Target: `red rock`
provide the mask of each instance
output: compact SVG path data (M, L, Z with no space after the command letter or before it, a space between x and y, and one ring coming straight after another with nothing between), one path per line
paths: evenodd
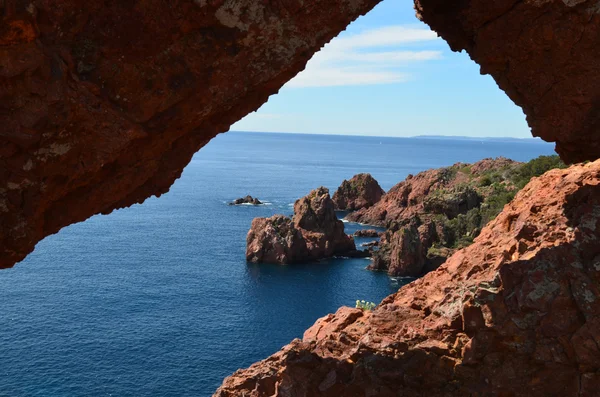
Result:
M435 227L433 223L429 222L421 225L417 225L413 222L407 226L402 227L395 231L387 231L380 245L381 249L374 254L373 261L367 268L371 270L385 271L392 276L407 276L416 277L423 274L428 264L428 250L437 239Z
M319 320L305 334L303 341L296 340L275 355L227 378L216 393L217 397L248 395L256 396L287 395L292 392L297 396L362 396L366 395L441 396L486 395L535 396L558 395L563 396L596 395L600 370L599 333L600 291L598 287L600 246L600 160L592 163L548 172L541 177L532 179L496 219L486 226L474 244L454 254L444 265L385 299L373 311L361 313L345 307Z
M296 201L294 205L294 213L293 220L296 227L300 229L306 241L307 247L310 253L313 258L322 258L337 255L342 255L346 252L356 250L354 240L344 232L344 225L342 221L338 220L335 213L333 201L331 199L327 188L321 187L314 190L306 196Z
M345 210L352 211L364 208L369 208L379 201L385 192L383 190L375 179L369 173L362 173L354 176L349 180L344 180L333 196L333 201L337 210Z
M307 262L339 255L345 255L358 256L361 252L356 250L353 238L345 234L343 222L337 219L332 201L327 188L321 187L295 202L293 220L280 215L269 218L255 218L247 237L246 257L248 261L267 263L288 263Z
M451 218L478 205L481 200L477 191L461 189L464 184L491 169L504 169L522 164L502 157L494 159L485 159L473 164L465 164L459 163L449 167L428 170L407 178L393 187L374 205L349 214L346 218L351 221L385 227L389 227L392 222L405 224L415 217L436 210L446 214ZM446 197L431 197L430 193L439 190L447 191ZM462 170L467 168L470 170L468 175Z
M281 215L276 215L270 218L255 218L252 222L251 228L247 236L247 242L246 257L249 262L264 263L277 263L286 264L304 261L310 256L304 239L300 230L295 228L291 219Z

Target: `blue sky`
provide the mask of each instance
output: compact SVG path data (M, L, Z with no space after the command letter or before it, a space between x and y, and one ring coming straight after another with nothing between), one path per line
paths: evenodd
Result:
M393 136L442 135L490 137L531 137L524 115L497 86L491 76L481 76L477 65L464 53L452 53L446 43L415 17L412 0L385 0L367 15L357 20L309 61L306 70L289 82L261 108L232 126L230 130L245 131L286 132L354 135Z

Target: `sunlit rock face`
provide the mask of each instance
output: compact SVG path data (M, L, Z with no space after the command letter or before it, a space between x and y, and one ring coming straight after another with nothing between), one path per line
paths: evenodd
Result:
M215 397L260 396L481 396L597 396L600 382L600 326L600 160L586 165L577 165L565 170L554 170L532 180L470 246L454 254L444 265L388 297L373 311L345 307L319 320L304 335L303 339L294 341L272 356L230 376L216 393Z
M231 124L258 108L287 81L302 69L311 56L356 18L372 8L379 0L293 0L277 1L191 0L180 1L148 0L103 2L85 2L78 0L6 0L0 3L0 268L9 267L26 256L39 240L65 226L85 219L96 213L108 213L166 192L195 152L219 132L227 131Z

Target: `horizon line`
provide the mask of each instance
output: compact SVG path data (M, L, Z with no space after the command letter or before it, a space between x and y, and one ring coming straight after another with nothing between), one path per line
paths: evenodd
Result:
M402 139L421 138L450 138L473 139L475 140L480 139L491 139L530 140L539 141L550 144L553 142L545 142L542 138L533 136L525 137L495 136L490 137L482 136L447 135L432 134L430 135L425 134L420 135L404 136L376 135L354 134L319 133L313 132L293 132L271 131L231 130L230 130L226 132L241 133L277 134L309 135L335 136L358 137L387 138L398 138Z

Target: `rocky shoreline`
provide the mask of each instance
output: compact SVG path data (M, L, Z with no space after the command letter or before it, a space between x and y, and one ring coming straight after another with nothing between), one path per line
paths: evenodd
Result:
M227 377L214 397L291 395L306 396L529 396L596 396L600 382L598 314L600 310L599 267L600 249L598 229L600 225L600 161L550 171L530 181L492 222L485 226L473 244L456 252L440 267L388 297L372 311L345 307L320 319L304 333L304 338L295 340L270 357ZM282 390L295 392L282 395Z
M521 163L505 158L485 159L472 164L458 163L452 166L424 171L416 175L409 175L386 193L370 174L362 173L343 181L331 199L328 189L321 187L295 202L293 218L277 215L270 218L255 218L247 235L246 258L248 262L286 264L316 261L334 256L359 257L371 257L372 261L366 269L387 272L390 276L419 277L436 269L458 250L470 245L487 223L495 218L502 209L531 178L542 174L549 169L565 167L557 156L542 156L527 163ZM385 228L383 233L371 228L354 232L354 237L371 237L375 240L360 245L366 250L357 250L353 237L345 234L343 222L337 219L336 210L350 211L344 219L348 221Z

